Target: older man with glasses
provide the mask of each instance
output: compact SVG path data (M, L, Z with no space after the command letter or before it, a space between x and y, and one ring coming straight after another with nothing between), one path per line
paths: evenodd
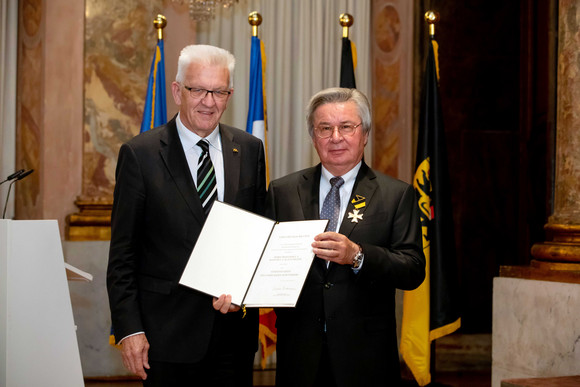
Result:
M260 140L241 130L219 123L233 90L234 58L228 51L213 46L192 45L184 48L179 56L176 80L172 84L173 97L180 112L166 124L139 135L122 146L118 158L112 218L112 231L107 281L113 328L122 349L123 362L130 371L143 379L146 386L252 386L253 358L257 349L258 317L256 309L244 315L236 306L231 305L231 296L225 295L215 298L182 286L178 283L213 202L217 199L256 213L262 213L265 194L265 166L263 145Z
M414 189L410 185L370 169L362 158L372 124L370 107L366 97L356 89L332 88L313 95L307 110L307 121L310 135L321 162L317 166L294 173L272 182L269 187L266 202L266 216L279 221L289 221L311 219L329 219L327 230L315 237L312 247L316 257L295 308L277 308L277 386L395 386L400 384L400 375L395 320L395 288L412 290L421 284L425 276L425 262L422 246L419 212Z

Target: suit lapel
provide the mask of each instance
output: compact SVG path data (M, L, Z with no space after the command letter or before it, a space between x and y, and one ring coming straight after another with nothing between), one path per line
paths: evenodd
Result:
M321 170L321 166L320 164L315 167L305 170L301 177L302 179L297 188L302 208L304 219L313 219L315 220L320 219L319 214L319 194Z
M167 123L164 131L160 136L160 155L164 162L173 180L196 220L202 225L205 220L205 216L189 168L181 142L178 135L175 118Z
M297 187L297 189L304 217L304 219L315 220L320 219L319 195L321 171L321 166L319 163L317 166L305 170ZM326 261L321 259L315 258L313 265L313 269L317 274L317 278L324 278L327 272Z
M355 181L346 210L338 232L350 238L351 234L359 223L364 221L364 214L371 203L372 205L372 200L378 186L375 181L376 177L375 173L363 162L355 180ZM327 274L333 270L336 264L331 263L328 268ZM357 221L354 221L354 215L358 215ZM349 214L353 215L349 219Z
M364 215L368 207L373 204L373 197L377 189L376 176L374 173L363 161L355 181L346 210L340 226L339 232L344 235L349 236L360 222L364 222Z
M242 149L241 145L235 142L234 139L233 133L227 125L220 124L220 131L222 146L222 152L224 163L224 177L225 183L224 202L234 204L238 190L240 177L241 165L241 156L244 149Z
M363 162L356 179L349 201L348 205L339 230L340 233L348 237L360 222L364 222L364 215L367 209L372 203L372 199L377 188L376 176L372 170Z

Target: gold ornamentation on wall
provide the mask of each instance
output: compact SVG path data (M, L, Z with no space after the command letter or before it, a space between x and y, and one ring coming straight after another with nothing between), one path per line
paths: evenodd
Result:
M412 49L409 37L404 41L403 34L407 31L403 27L412 21L411 8L405 3L382 0L374 0L372 4L372 34L371 32L373 92L372 91L374 132L373 143L373 167L392 176L405 180L410 181L411 177L411 147L410 134L412 130L412 101L410 97L412 92L412 84L406 81L412 78L412 61L409 53Z

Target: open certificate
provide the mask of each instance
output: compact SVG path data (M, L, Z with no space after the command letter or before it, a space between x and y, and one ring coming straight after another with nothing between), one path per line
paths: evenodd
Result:
M251 307L291 307L295 306L314 258L311 245L316 235L323 233L329 220L316 220L283 222L279 223L219 201L215 201L180 280L181 284L216 297L225 294L231 294L233 304Z

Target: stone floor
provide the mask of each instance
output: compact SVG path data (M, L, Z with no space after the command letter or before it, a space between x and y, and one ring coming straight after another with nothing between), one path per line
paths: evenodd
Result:
M511 379L505 380L501 382L501 387L576 387L580 386L580 374L575 376L556 377L548 378L537 378L515 379Z
M436 374L434 382L429 386L434 387L489 387L491 384L491 371L461 371L453 372L447 371ZM143 384L137 381L128 381L86 381L85 386L88 387L139 387ZM254 379L254 386L261 387L274 386L274 371L256 371ZM402 387L413 387L417 386L416 382L409 380L405 380Z
M491 334L453 334L437 340L435 352L436 364L431 387L491 387ZM85 387L134 387L141 386L140 381L122 380L117 381L111 380L86 380ZM254 386L261 387L274 386L275 370L256 370L254 374ZM402 373L404 380L403 387L415 387L417 384L408 370L403 369Z

